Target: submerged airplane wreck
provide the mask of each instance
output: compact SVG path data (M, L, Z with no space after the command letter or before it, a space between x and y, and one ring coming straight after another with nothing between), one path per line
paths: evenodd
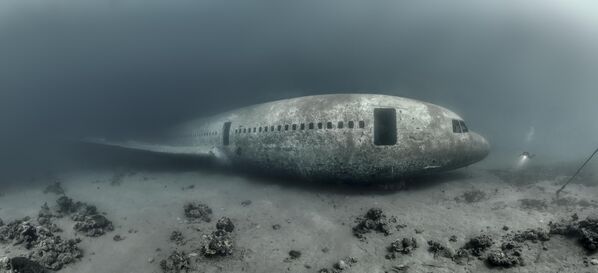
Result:
M361 181L366 182L439 172L463 167L482 160L489 152L489 144L482 136L469 130L461 117L445 108L432 104L395 96L364 94L335 94L302 97L271 102L250 106L211 117L192 120L176 127L161 136L145 142L134 141L116 142L99 139L87 140L94 143L161 153L199 156L212 158L224 164L290 173L307 178L322 178L337 181Z

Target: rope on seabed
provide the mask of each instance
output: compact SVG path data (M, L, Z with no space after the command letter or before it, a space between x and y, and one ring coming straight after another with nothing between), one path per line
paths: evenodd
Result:
M572 177L570 177L568 181L559 189L556 192L556 197L558 200L560 192L565 189L566 186L576 178L576 177L581 171L591 160L598 152L598 147L591 155L581 166L575 173Z

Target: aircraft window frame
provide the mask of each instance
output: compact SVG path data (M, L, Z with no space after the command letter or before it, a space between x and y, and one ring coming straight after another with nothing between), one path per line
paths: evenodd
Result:
M337 124L337 128L339 129L343 129L344 127L344 122L343 121L339 121Z
M452 119L452 125L453 133L462 133L462 129L460 125L459 120L453 119Z
M363 129L364 127L365 129L365 122L366 121L362 120L358 122L359 128Z
M262 127L260 125L258 132L262 133L260 132L262 132Z
M264 128L264 132L268 132L268 126L265 126Z
M312 122L311 121L308 125L308 128L311 129L309 130L314 129L314 123Z
M293 131L297 130L297 124L292 124L292 129Z
M326 125L326 129L333 129L333 125L332 122L327 122Z
M271 126L270 129L271 132L274 132L275 128L275 126Z
M463 120L459 120L459 124L461 128L462 133L466 133L469 132L469 128L468 128Z
M287 131L289 130L289 125L287 124L284 125L284 130Z
M277 127L277 131L281 131L282 129L282 125L278 125Z
M348 121L348 125L347 123L349 129L353 129L354 127L354 121Z
M306 124L302 123L300 125L300 130L305 130L305 125Z
M323 129L323 124L324 123L320 122L317 124L318 128L319 129Z

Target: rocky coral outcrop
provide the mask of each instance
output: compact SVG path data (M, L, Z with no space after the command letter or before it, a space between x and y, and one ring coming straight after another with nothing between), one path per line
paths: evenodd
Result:
M598 215L589 216L583 220L579 220L579 217L577 215L573 215L571 219L567 220L563 220L557 223L549 223L550 230L550 234L555 234L567 236L576 238L579 242L586 250L590 252L594 252L598 251Z
M74 226L75 231L89 237L96 237L104 235L106 233L114 230L113 223L103 215L99 213L96 207L83 202L75 201L68 197L62 196L57 201L59 215L62 216L70 215L71 219L77 223Z
M26 249L30 250L28 258L38 263L42 266L48 269L55 270L61 269L64 265L69 264L78 260L83 256L82 250L78 248L79 239L72 239L66 240L59 236L53 234L51 230L44 226L32 223L28 217L23 219L15 220L4 226L0 227L0 242L7 243L11 243L14 245L21 245Z
M220 219L216 223L217 230L208 235L204 235L204 244L201 249L203 254L207 257L222 256L232 255L234 247L232 235L232 231L234 230L234 225L231 219L224 217Z
M189 202L191 203L187 203L184 207L184 214L186 218L192 221L201 221L210 222L211 220L212 214L212 210L208 205L201 203L193 202Z
M382 233L387 236L392 234L392 224L396 222L396 218L392 217L388 217L384 214L382 210L378 208L371 208L364 216L356 219L356 226L353 227L353 233L357 238L363 239L364 235L372 231L378 232Z
M160 262L160 267L164 273L176 273L187 272L191 269L189 256L187 256L185 252L175 250L165 259Z
M391 243L391 244L387 249L389 253L389 254L386 255L386 258L391 259L397 258L396 257L401 254L404 255L410 254L417 248L418 248L417 240L414 238L402 238L404 239L396 240Z

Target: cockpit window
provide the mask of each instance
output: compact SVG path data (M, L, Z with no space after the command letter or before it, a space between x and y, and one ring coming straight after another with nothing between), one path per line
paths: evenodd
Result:
M459 121L457 120L452 120L453 132L456 133L461 133L461 128L459 124Z
M467 127L464 122L465 121L460 121L459 124L460 122L461 129L463 133L465 133L469 131Z
M456 120L454 119L452 120L453 132L456 133L467 133L469 130L465 124L464 121L460 120Z

